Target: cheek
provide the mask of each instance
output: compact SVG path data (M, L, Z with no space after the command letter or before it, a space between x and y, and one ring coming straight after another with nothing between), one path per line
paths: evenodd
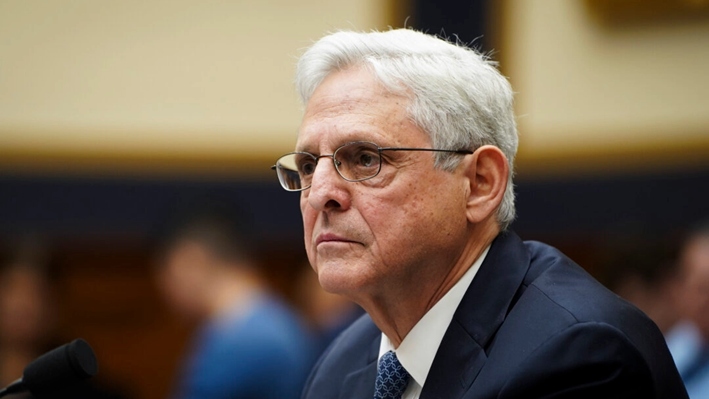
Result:
M313 236L315 221L316 223L317 213L310 207L306 205L308 204L301 199L301 213L303 225L303 236L304 244L308 258L311 264L315 268L315 252L312 246L313 240L312 234Z
M394 211L407 218L401 219L402 222L426 220L436 221L445 214L449 214L453 212L454 202L453 196L445 189L441 189L440 186L432 186L429 190L423 181L421 184L401 192L404 193L396 198L387 199L387 203L394 204L390 208L389 212ZM455 207L459 204L455 202Z
M427 208L425 199L418 194L409 192L408 195L393 195L378 197L371 197L367 202L360 205L360 212L372 237L372 241L374 246L373 251L385 258L391 256L398 257L412 250L411 246L416 244L420 239L431 227L428 223L431 218L431 211Z
M432 248L449 244L452 237L462 233L466 226L465 209L465 203L462 196L447 190L417 190L401 202L401 206L393 207L390 211L391 216L390 221L396 227L400 237L407 237L411 242L405 245L418 245Z
M303 223L304 230L306 233L306 239L309 234L312 234L313 227L315 220L316 214L312 208L307 204L307 200L301 197L300 205L300 209Z

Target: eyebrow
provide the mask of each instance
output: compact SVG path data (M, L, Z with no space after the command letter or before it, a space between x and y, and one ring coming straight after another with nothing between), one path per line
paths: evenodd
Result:
M332 150L328 152L331 154L336 150L346 144L354 142L365 141L369 140L357 139L345 139L331 146ZM313 155L320 155L322 154L317 152L308 150L311 145L307 145L299 148L296 145L295 152L306 152Z
M355 142L370 142L382 147L389 147L392 145L383 145L379 142L382 137L377 136L377 139L371 138L366 138L367 134L371 132L371 130L362 129L358 129L348 132L344 132L340 130L336 131L329 127L331 134L337 134L341 136L335 140L329 141L332 149L331 153L338 148L348 143ZM308 143L307 145L299 147L296 145L294 152L307 152L314 155L319 155L318 153L306 150L314 144L318 147L323 141L327 141L330 139L331 135L326 132L323 139L314 143ZM298 131L299 137L302 132Z

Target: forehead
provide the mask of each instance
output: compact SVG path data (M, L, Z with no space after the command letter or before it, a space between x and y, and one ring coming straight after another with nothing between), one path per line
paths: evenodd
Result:
M300 150L331 150L344 143L357 140L371 141L384 146L395 145L426 137L410 119L407 110L410 100L405 96L392 93L379 84L368 70L361 68L351 68L330 74L315 91L308 102L300 128L296 147Z

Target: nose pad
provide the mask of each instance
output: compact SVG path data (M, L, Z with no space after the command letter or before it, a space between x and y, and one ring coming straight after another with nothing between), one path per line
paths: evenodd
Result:
M326 183L332 179L337 179L342 180L342 179L335 165L336 161L332 155L321 155L318 157L318 161L322 158L331 158L331 162L317 162L315 169L312 174L311 183L311 191L314 186L322 185L319 183Z
M325 210L326 208L341 207L344 203L346 199L342 185L348 183L339 173L335 165L336 161L332 155L322 155L317 158L327 157L332 159L332 163L326 162L331 165L321 167L321 162L318 163L313 174L307 200L311 207L319 211Z
M330 164L333 166L333 170L337 175L337 177L342 177L338 169L339 165L341 165L341 162L340 162L334 158L334 154L332 155L323 155L317 156L317 161L311 182L311 184L316 181L315 177L318 172L321 162L319 162L320 159L325 158L330 158L331 162L325 162L326 164Z

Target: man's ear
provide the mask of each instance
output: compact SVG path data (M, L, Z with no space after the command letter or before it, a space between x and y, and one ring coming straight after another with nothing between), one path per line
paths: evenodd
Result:
M491 145L486 145L477 149L469 158L465 169L469 183L469 189L466 214L469 222L474 223L479 223L494 215L502 200L507 186L508 180L509 167L507 159L499 148Z

